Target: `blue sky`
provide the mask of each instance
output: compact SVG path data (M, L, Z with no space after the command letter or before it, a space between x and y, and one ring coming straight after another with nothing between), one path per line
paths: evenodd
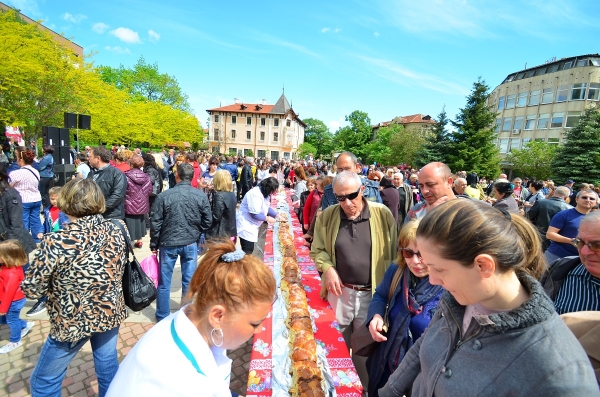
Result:
M175 76L189 97L191 105L204 125L208 116L204 110L233 103L235 97L248 104L264 100L273 105L285 87L285 94L301 118L313 117L324 121L333 132L353 110L367 111L373 124L401 116L420 113L436 116L445 104L449 118L454 119L479 75L494 89L510 72L541 64L550 59L600 52L600 0L554 0L456 1L452 0L288 1L121 1L0 0L17 8L31 18L44 20L45 25L78 43L97 65L132 66L142 54L148 63L158 62L160 71Z

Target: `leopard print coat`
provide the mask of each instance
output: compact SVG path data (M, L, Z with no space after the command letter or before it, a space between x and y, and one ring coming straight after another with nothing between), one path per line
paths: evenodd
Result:
M117 326L127 317L128 313L123 299L122 282L123 272L126 259L125 240L118 226L99 215L90 215L70 223L62 230L44 235L35 258L27 272L26 277L22 284L22 291L30 298L38 298L46 294L48 297L47 308L51 324L50 335L58 342L75 342L99 332L107 331Z

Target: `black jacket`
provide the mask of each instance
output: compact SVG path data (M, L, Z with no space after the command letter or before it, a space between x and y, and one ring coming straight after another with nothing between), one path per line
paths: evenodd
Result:
M173 187L159 194L156 199L151 210L150 249L165 247L187 245L198 241L201 233L209 229L212 223L212 215L209 200L205 193L192 187L189 181L182 181Z
M88 179L94 180L99 186L105 198L106 210L103 214L105 219L115 218L118 219L124 219L125 216L124 205L127 187L127 180L124 173L115 167L109 165L99 170L92 169L88 175Z
M526 215L538 229L540 231L543 243L543 250L547 249L551 242L546 237L546 233L553 217L560 211L572 208L572 206L568 204L562 199L558 197L552 197L550 198L536 201Z
M241 186L249 191L252 187L253 183L253 179L251 165L250 167L247 163L242 169L240 180Z
M546 271L540 279L540 281L546 293L553 302L556 298L568 273L581 263L581 260L579 256L569 256L567 257L558 259L551 263Z
M30 253L37 247L31 235L24 227L22 211L22 203L20 195L14 188L8 188L0 197L0 217L2 218L0 221L0 233L6 232L6 239L18 239L23 245L26 253Z
M213 197L212 208L212 226L206 233L206 238L227 238L237 236L236 219L236 209L237 201L234 192L216 191Z

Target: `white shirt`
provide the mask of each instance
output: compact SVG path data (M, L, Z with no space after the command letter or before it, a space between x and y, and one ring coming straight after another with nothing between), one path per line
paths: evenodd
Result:
M225 349L217 347L209 348L197 329L185 314L183 308L161 321L145 334L142 338L126 356L110 386L106 396L111 397L134 396L155 397L195 397L200 396L231 397L229 386L232 361L227 357ZM203 374L198 372L176 343L170 326L173 321L176 333L183 343L192 354Z
M90 171L90 167L85 163L81 162L77 167L76 172L77 174L81 173L82 175L82 179L86 179Z
M236 214L237 235L245 240L252 242L257 242L259 228L264 221L261 221L253 219L250 214L260 214L267 215L270 204L270 197L264 198L258 185L247 192Z

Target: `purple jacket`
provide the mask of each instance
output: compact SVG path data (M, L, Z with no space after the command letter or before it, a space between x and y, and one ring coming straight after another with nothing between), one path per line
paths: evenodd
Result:
M149 197L152 192L152 182L149 176L140 169L136 168L132 168L124 173L127 179L127 187L125 201L125 213L128 215L137 215L148 214L150 210L149 201Z

